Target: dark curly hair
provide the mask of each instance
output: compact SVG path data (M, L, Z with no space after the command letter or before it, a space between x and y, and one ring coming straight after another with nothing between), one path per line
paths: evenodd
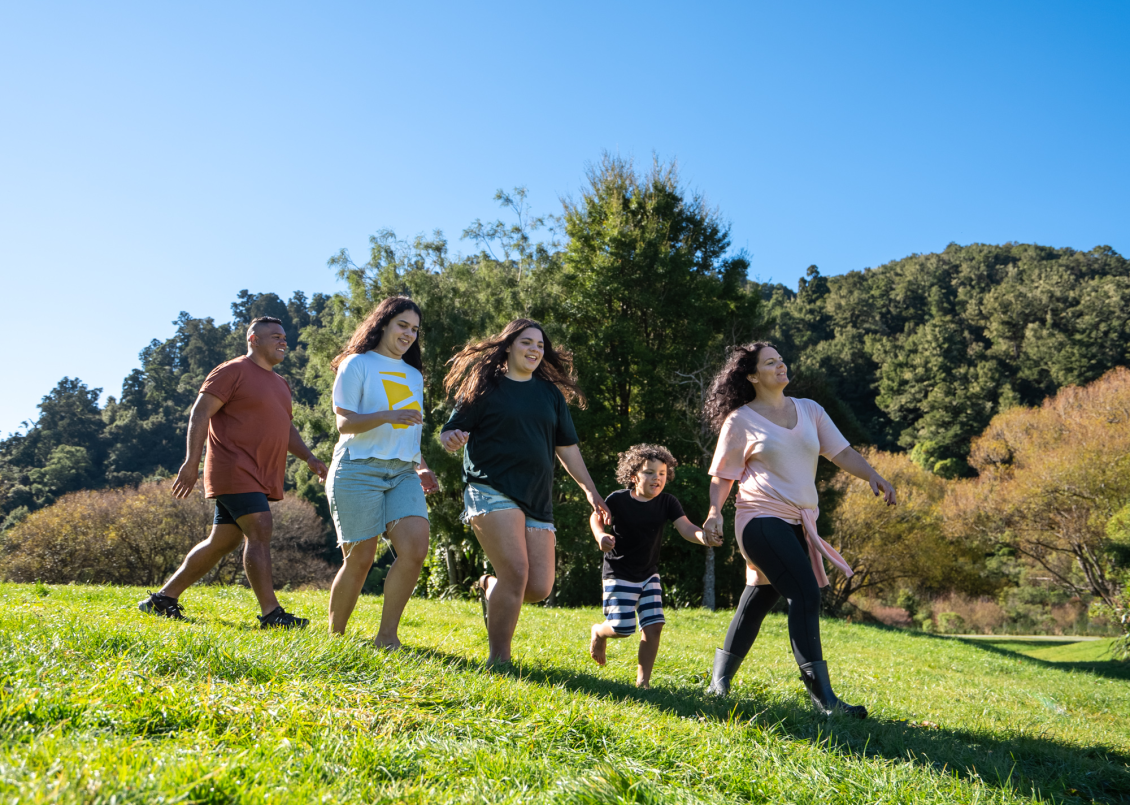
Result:
M385 299L374 309L356 329L342 352L330 361L335 374L343 360L353 354L361 354L374 350L380 342L387 325L395 316L408 309L416 313L422 323L422 312L414 301L404 296L393 296ZM417 338L403 355L404 362L423 373L422 356L419 338Z
M668 471L668 480L673 479L678 462L666 447L659 445L643 443L634 445L627 450L618 454L619 460L616 473L617 481L627 487L632 486L632 476L637 474L647 461L652 460L665 463Z
M506 325L502 332L477 342L469 342L448 362L451 367L444 381L444 388L448 395L453 397L457 406L469 405L497 386L506 371L507 351L522 332L531 327L541 331L544 345L543 358L534 372L534 376L555 384L569 403L576 403L582 408L586 407L587 401L577 384L573 369L572 352L560 347L555 348L549 336L540 323L531 319L519 318Z
M774 345L767 342L754 342L748 344L731 347L727 360L712 382L704 407L704 418L714 431L718 431L729 414L753 400L756 395L754 385L747 380L748 375L756 373L760 354L763 349L768 347L776 349Z

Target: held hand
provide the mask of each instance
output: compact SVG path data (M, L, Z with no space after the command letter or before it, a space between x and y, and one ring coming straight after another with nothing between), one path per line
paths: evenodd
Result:
M722 545L723 541L721 534L714 535L714 534L709 535L704 531L696 532L696 538L704 545L708 547L718 547Z
M712 541L710 545L720 545L722 541L724 520L721 514L712 509L709 514L702 527L702 531L705 536ZM718 540L715 544L712 540Z
M468 432L460 430L452 430L443 432L440 437L440 441L443 447L449 452L454 452L462 447L467 443L469 436Z
M421 483L425 495L438 492L440 488L436 477L433 471L427 468L417 468L417 474Z
M422 424L423 420L421 411L413 409L400 409L402 410L389 411L387 415L387 423L396 426L410 426Z
M615 545L615 538L609 534L603 534L599 543L600 550L603 552L608 552L614 549Z
M604 500L599 494L593 492L588 494L589 503L598 514L603 525L608 526L612 525L612 515Z
M897 505L896 497L896 493L893 485L877 473L873 473L872 477L868 481L875 496L882 494L884 502L889 506Z
M328 476L328 469L326 465L316 457L312 456L306 462L309 469L324 483Z
M186 461L181 467L173 483L172 490L174 498L182 499L188 496L195 486L199 476L198 463L191 463Z

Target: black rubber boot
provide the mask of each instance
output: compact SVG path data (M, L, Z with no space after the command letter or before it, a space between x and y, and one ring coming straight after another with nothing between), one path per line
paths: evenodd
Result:
M817 710L826 716L838 711L846 715L861 719L866 719L868 713L864 706L856 705L850 705L838 699L831 687L826 662L821 660L800 666L801 677Z
M728 696L733 678L743 662L744 658L716 648L713 667L712 681L707 690L708 694L721 697Z

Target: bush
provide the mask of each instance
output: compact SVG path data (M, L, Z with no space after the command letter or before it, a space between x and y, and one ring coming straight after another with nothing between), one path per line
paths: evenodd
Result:
M953 612L941 612L937 617L937 623L938 631L942 633L953 634L964 634L966 631L966 624L961 615Z
M183 501L172 498L167 482L152 482L120 489L76 492L64 496L51 506L32 513L6 532L0 554L0 577L8 581L59 584L75 582L160 586L179 565L187 552L209 532L214 512L214 502L205 499L199 487ZM275 586L329 584L331 567L318 555L324 546L326 528L311 505L295 498L271 504L275 522L272 550ZM233 551L205 578L205 582L243 582L241 552Z

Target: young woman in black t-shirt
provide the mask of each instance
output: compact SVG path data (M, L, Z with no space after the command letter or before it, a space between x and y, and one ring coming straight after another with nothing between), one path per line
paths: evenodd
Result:
M555 579L555 540L552 513L553 464L555 456L583 490L594 510L607 518L608 508L592 481L581 455L566 401L586 403L572 376L571 353L555 349L539 322L517 318L499 334L465 346L451 361L444 387L457 404L439 439L450 453L464 446L464 521L471 525L497 575L480 578L490 646L488 664L508 662L521 604L543 600L549 595Z

